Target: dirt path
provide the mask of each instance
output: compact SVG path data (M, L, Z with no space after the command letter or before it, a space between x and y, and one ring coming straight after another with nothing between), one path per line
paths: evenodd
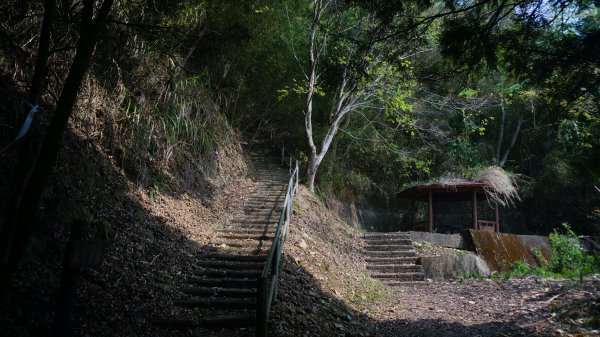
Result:
M365 327L371 336L561 336L600 336L599 332L593 328L598 326L600 289L600 277L596 276L581 283L569 280L525 279L517 279L497 281L487 280L470 280L462 282L440 283L422 287L404 287L398 289L394 300L380 306L377 311L367 314L375 320L373 327Z

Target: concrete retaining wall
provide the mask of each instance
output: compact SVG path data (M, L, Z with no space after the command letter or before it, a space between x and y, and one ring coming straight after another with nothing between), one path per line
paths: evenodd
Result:
M551 250L548 238L543 236L506 234L502 233L496 233L485 231L469 230L462 233L466 248L475 252L485 260L491 270L498 271L508 271L511 263L520 260L524 261L531 265L540 265L535 253L538 249L547 261L551 254Z
M426 279L431 279L435 281L440 281L447 280L468 274L479 274L485 276L490 275L490 270L485 261L478 256L470 254L466 254L464 255L448 255L428 257L423 257L419 258L421 265L422 263L424 274Z
M412 241L424 241L432 243L441 246L451 248L459 249L463 249L464 245L462 236L459 234L448 234L432 233L411 231L409 233Z

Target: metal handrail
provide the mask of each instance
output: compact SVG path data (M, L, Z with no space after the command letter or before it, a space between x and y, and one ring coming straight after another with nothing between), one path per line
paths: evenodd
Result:
M294 197L298 190L298 183L299 173L298 162L296 159L294 169L290 168L290 174L287 191L279 219L274 239L269 251L263 271L258 281L257 298L256 325L256 336L263 337L267 337L267 325L269 314L273 301L276 300L279 276L281 256L283 247L288 231L294 205Z

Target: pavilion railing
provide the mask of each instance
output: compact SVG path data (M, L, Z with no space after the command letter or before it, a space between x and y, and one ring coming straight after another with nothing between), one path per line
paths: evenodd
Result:
M496 225L496 221L479 220L478 218L477 223L477 229L482 230L495 231Z

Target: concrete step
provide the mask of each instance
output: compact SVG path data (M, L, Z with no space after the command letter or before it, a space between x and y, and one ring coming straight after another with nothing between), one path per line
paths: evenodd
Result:
M242 289L256 289L258 285L258 279L244 279L222 278L191 278L184 281L186 283L193 284L198 286L207 287L231 288Z
M258 247L221 247L215 248L217 247L213 247L206 249L208 250L212 249L216 253L223 253L235 255L235 254L240 255L266 255L271 247L271 244L265 245Z
M411 245L413 244L411 240L410 239L398 238L387 238L383 239L379 238L368 238L370 239L365 239L366 246L367 245L387 245L391 244L404 245Z
M248 239L233 239L221 238L221 240L217 242L212 243L213 246L217 248L236 247L244 248L261 247L268 245L270 247L272 240Z
M252 298L257 296L257 291L253 289L222 288L212 287L214 288L204 287L188 287L180 289L182 293L195 296L210 297L217 297L240 298Z
M281 208L280 206L275 207L275 208L271 206L270 204L268 208L256 207L243 208L238 214L240 215L245 214L243 215L254 214L268 214L280 212Z
M288 181L289 177L288 172L281 174L269 174L259 173L259 178L261 182L278 182L283 183ZM281 185L280 183L279 188Z
M365 259L366 263L372 266L383 265L409 264L414 264L418 261L416 256L412 257L395 257L397 256L389 257L384 256L382 257L368 257Z
M276 195L285 194L285 188L289 179L286 174L286 177L276 179L268 178L263 178L259 180L259 186L251 192L254 195L263 195L261 194L270 195Z
M277 179L266 177L259 178L258 185L251 193L252 196L278 196L285 193L283 188L288 179L287 177Z
M366 251L365 253L369 258L378 257L412 257L416 258L416 252L414 251L390 251L385 250L381 251Z
M403 273L408 272L422 272L422 266L418 265L410 264L396 264L380 265L376 265L368 264L367 269L372 272L377 272L390 273L399 272Z
M276 223L279 218L279 214L276 212L254 211L250 211L242 213L235 213L229 222L232 223L245 223L245 221L261 221L261 220L265 223Z
M252 313L250 314L241 314L232 316L204 318L200 319L196 317L156 317L150 318L150 322L154 325L160 327L180 329L201 328L228 328L251 327L256 325L256 315Z
M257 279L262 273L262 269L250 270L238 270L216 269L206 269L202 270L198 270L194 272L195 275L202 276L211 277L234 278L253 279Z
M417 280L419 281L424 280L424 274L421 272L410 272L406 273L371 273L371 277L373 278L382 280L382 279L405 280Z
M263 240L272 241L274 237L274 230L271 235L258 234L244 233L227 233L219 234L219 238L231 240Z
M274 236L276 232L276 228L275 224L270 226L256 226L234 227L229 227L217 231L220 237L224 237L228 235L246 235L250 236L254 235L259 236L263 235L270 236Z
M208 261L202 261L198 262L198 265L205 268L209 268L231 270L262 270L264 267L264 262L248 262L226 261L220 261L210 260Z
M241 217L237 217L230 220L227 226L222 229L240 228L249 227L272 227L276 228L277 224L278 224L279 216L275 215L267 217L263 216L247 216L249 215Z
M273 221L265 221L253 220L253 222L248 222L231 224L226 227L223 228L223 230L246 229L257 229L261 228L266 229L271 229L276 230L277 226L277 222Z
M284 197L286 192L287 192L283 185L287 182L287 178L284 179L267 183L266 182L252 192L252 198L279 198Z
M372 245L368 244L370 245L365 246L365 250L368 251L393 251L404 252L413 251L413 245L411 244L407 245L393 244L375 245Z
M262 218L255 219L247 217L242 217L238 218L231 218L225 226L224 229L231 228L229 227L234 227L240 224L261 224L265 225L270 224L276 224L278 219L274 219L265 221L265 220L266 219Z
M250 211L240 211L233 213L230 219L228 219L227 224L235 225L239 224L254 223L271 224L275 224L279 221L280 212L271 211L263 210L256 211L255 209Z
M208 299L200 298L183 298L173 302L176 306L187 307L198 307L209 308L228 309L232 309L239 310L252 308L253 309L257 307L256 299L251 299L237 298L233 299L223 298L206 298Z
M218 261L222 262L226 261L231 262L247 262L264 263L266 260L266 256L254 255L246 255L214 253L210 253L208 254L204 254L200 256L203 262L214 261Z
M408 233L402 232L391 232L387 233L375 232L366 232L368 233L363 233L363 238L366 239L375 239L375 238L379 239L394 238L398 238L410 240L410 236Z
M272 209L279 206L278 204L283 202L284 201L283 197L279 199L267 200L261 201L263 200L254 200L254 199L247 202L242 206L245 208L249 208L253 207L258 208L267 208Z
M412 286L427 286L429 283L425 281L417 281L419 280L411 281L400 281L397 280L393 281L382 281L385 285L393 287Z

